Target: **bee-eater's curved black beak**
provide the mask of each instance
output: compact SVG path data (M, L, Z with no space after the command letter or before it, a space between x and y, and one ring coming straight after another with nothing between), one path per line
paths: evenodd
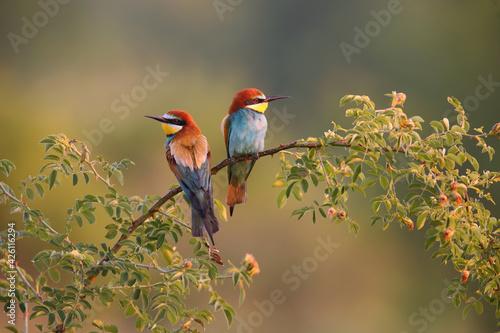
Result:
M278 96L271 96L265 97L267 98L263 101L266 102L270 102L275 100L287 98L292 98L289 96L282 96L276 95Z
M146 115L144 116L161 122L166 122L166 119L162 116L150 115Z

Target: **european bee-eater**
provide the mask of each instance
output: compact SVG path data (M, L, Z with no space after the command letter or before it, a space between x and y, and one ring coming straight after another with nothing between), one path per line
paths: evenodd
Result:
M268 106L268 102L284 98L291 98L288 96L272 96L266 97L262 92L257 89L250 88L239 91L234 97L227 116L223 120L221 125L225 140L228 157L236 157L249 154L255 154L264 149L264 141L267 129L267 121L264 113ZM246 181L255 163L255 160L247 160L234 163L229 165L228 170L229 187L227 193L226 202L230 209L230 215L232 216L235 204L245 203L246 199Z
M188 198L191 204L192 221L191 222L191 232L193 237L205 237L207 232L213 244L213 234L219 230L219 223L214 213L214 208L211 175L211 153L207 140L189 114L185 111L173 110L161 116L145 116L161 122L164 131L167 137L165 145L166 149L166 158L170 168L179 182L180 186Z

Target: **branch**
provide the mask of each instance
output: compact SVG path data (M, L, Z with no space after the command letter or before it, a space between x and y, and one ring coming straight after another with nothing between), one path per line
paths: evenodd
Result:
M244 155L236 157L228 158L222 161L211 169L211 174L214 175L218 173L222 169L228 165L236 162L254 159L257 159L264 156L273 155L278 152L291 148L318 148L322 147L321 142L302 142L294 141L287 144L280 144L279 146L262 151L256 154ZM337 141L332 145L349 147L347 146L351 146L343 141Z
M211 174L214 175L216 174L225 167L232 163L254 159L254 160L265 156L273 155L281 151L292 148L302 148L315 149L323 147L323 145L320 141L314 142L304 142L294 141L287 144L280 144L279 146L262 151L256 154L244 155L225 159L211 169ZM128 234L130 235L148 219L154 215L166 202L182 191L179 185L171 190L160 199L149 209L147 213L136 219L128 229ZM111 259L107 256L105 256L96 267L92 268L92 272L95 272L89 278L91 284L101 270L100 266ZM120 238L110 250L112 253L116 253L120 250L122 246L121 242L128 239L128 235L122 234ZM353 145L343 140L328 143L328 146L335 147L349 147ZM394 151L394 149L390 147L382 147L381 149L385 151ZM397 152L404 152L404 149L400 148Z
M176 271L175 269L171 269L165 270L161 268L151 265L136 263L132 261L125 259L126 258L115 257L114 259L128 263L137 267L147 268L150 269L154 269L158 271L163 274L167 274Z
M41 304L43 301L43 300L32 285L28 282L25 276L19 268L16 262L16 271L21 280L26 286L33 294L39 301Z

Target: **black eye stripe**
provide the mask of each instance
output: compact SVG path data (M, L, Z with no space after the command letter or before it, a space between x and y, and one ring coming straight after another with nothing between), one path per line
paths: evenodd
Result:
M186 125L186 122L182 120L178 119L166 119L166 121L165 122L170 124L179 125L181 126Z
M249 105L258 104L264 102L264 99L262 98L251 98L253 99L248 99L245 101L245 105Z

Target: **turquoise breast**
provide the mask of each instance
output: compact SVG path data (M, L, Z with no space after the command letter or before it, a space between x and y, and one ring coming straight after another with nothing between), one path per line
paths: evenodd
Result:
M255 153L264 149L264 141L267 129L267 121L264 114L248 109L241 109L230 115L228 121L230 120L229 143L228 151L230 156L237 156Z

